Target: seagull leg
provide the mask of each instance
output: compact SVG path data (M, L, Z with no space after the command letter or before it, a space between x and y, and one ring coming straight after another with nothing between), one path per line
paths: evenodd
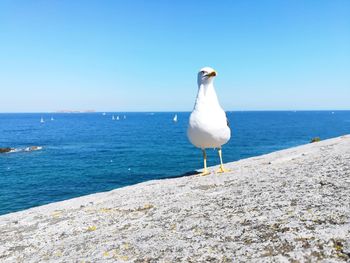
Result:
M222 151L221 146L218 150L219 158L220 156L220 168L215 172L218 173L230 172L231 170L224 168L222 158Z
M209 170L207 168L207 161L206 163L207 157L205 149L202 149L203 155L204 165L204 167L203 171L198 175L203 176L205 176L210 174Z

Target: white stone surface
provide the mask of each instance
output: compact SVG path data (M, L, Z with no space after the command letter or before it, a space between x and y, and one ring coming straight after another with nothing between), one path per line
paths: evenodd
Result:
M217 175L213 173L207 177L191 176L147 182L114 190L109 192L95 194L51 204L5 215L0 217L0 262L200 262L297 262L343 262L349 260L350 252L350 135L323 141L226 164L233 172Z

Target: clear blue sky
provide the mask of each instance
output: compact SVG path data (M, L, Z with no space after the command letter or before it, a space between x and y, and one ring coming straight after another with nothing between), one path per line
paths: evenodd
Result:
M327 109L350 109L350 1L327 0L311 1L286 0L282 1L257 0L227 1L169 1L163 0L136 1L94 1L0 0L0 112L26 112L53 111L61 109L94 109L100 111L188 111L192 109L196 93L196 73L202 66L211 66L217 70L216 89L222 105L226 110Z

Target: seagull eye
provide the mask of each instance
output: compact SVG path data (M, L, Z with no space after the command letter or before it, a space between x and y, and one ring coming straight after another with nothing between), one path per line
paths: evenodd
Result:
M206 72L205 71L202 71L200 72L204 75Z

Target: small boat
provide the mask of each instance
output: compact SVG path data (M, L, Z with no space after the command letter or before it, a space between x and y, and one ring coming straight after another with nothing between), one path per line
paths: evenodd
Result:
M113 114L112 119L113 120L115 120L115 116Z
M55 118L51 117L51 121L54 121L54 119Z
M175 114L173 120L175 122L177 122L178 116L177 118L177 114Z
M45 122L42 116L40 122L40 123L44 123Z
M126 118L125 114L123 118L126 119Z
M119 120L119 114L116 119L117 120Z
M104 112L101 114L104 116L107 114Z

